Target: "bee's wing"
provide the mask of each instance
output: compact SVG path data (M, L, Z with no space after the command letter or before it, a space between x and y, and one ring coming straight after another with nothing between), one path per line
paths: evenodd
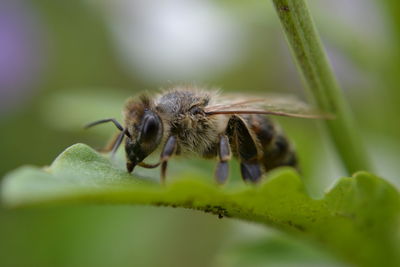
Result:
M290 95L281 95L273 94L260 97L252 97L241 95L233 95L221 97L220 104L216 104L211 106L207 106L205 109L206 114L210 115L225 114L262 114L283 116L303 118L320 119L333 119L335 115L321 111L311 107L302 101Z

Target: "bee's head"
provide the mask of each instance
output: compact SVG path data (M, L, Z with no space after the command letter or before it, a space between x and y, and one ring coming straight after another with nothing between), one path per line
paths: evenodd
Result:
M125 148L127 159L127 168L130 173L136 165L141 162L158 147L162 139L163 131L163 125L160 118L151 106L148 98L144 96L141 96L140 101L130 100L127 103L125 111L125 121L126 129L130 136L126 138Z

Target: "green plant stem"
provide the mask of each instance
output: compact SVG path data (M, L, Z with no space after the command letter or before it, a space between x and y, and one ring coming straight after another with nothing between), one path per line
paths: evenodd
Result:
M345 167L349 173L353 173L359 170L369 170L370 166L369 161L361 140L358 135L351 111L342 94L326 55L306 4L304 0L273 0L274 5L285 32L289 45L291 48L304 82L317 106L322 110L334 113L336 117L334 120L326 120L325 123L328 129L330 136Z

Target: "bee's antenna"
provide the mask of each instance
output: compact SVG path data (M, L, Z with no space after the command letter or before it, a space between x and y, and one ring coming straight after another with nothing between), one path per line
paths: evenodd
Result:
M84 128L86 129L95 126L99 124L110 122L114 122L113 123L120 131L122 131L122 135L127 135L125 136L131 137L128 131L122 127L122 126L116 119L112 118L107 118L109 119L104 119L96 121L90 123L85 125ZM121 141L119 142L122 142L122 138Z

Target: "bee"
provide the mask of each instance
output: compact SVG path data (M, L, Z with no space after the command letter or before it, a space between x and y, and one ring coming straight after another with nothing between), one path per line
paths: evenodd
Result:
M228 163L233 155L240 163L241 176L245 182L256 183L260 180L263 174L279 166L287 166L298 167L298 160L294 149L279 126L265 115L272 115L305 118L329 118L329 115L312 109L302 102L292 97L274 95L267 97L252 97L245 95L224 95L216 90L208 90L194 86L182 85L165 90L154 96L145 93L127 100L123 112L124 122L123 126L114 118L104 119L90 123L85 127L89 127L110 121L121 131L111 143L108 150L114 154L125 138L126 166L127 170L130 174L137 165L146 168L154 168L161 165L161 181L165 182L168 160L175 155L194 155L218 160L215 172L215 179L218 184L222 184L227 181L229 168ZM155 164L150 164L143 162L148 156L161 148L159 161Z

